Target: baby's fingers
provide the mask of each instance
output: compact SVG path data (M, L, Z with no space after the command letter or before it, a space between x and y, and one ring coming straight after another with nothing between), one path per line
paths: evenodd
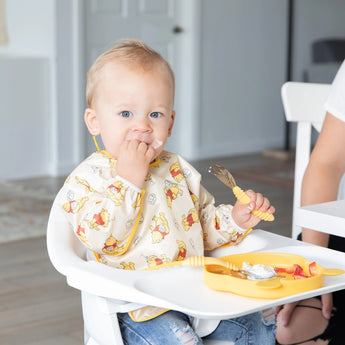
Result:
M271 205L270 206L270 202L267 198L263 197L261 206L258 207L258 209L259 209L263 212L269 211L267 210L269 209Z
M257 201L256 205L259 210L263 212L266 212L272 214L275 212L275 208L271 205L269 199L265 197L262 197L262 203L260 207L260 203ZM257 200L259 199L258 197Z
M248 208L250 211L255 210L260 210L263 212L273 213L275 212L275 208L271 205L269 199L265 197L260 193L257 193L252 190L247 190L245 193L249 196L251 200L249 204L248 203Z
M256 193L256 199L255 208L256 210L260 209L264 205L265 199L261 193Z
M153 160L156 154L156 153L155 149L151 146L150 146L147 148L146 155L150 163Z
M250 198L250 202L247 206L249 211L256 209L257 197L257 193L256 193L252 190L246 190L245 192L248 196Z

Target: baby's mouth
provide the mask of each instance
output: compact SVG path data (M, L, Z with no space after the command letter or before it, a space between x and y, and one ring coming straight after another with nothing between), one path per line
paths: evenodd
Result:
M126 140L130 141L133 140L137 140L141 142L143 142L148 145L150 145L155 149L156 149L161 146L163 142L154 137L152 134L140 133L129 132L127 136L126 135Z
M138 140L138 141L146 143L148 145L149 145L153 142L153 138L151 134L141 133L139 133L129 132L127 136L126 135L126 140L130 141L133 140Z

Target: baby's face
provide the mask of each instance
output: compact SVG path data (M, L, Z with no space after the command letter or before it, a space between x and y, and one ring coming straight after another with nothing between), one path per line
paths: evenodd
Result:
M96 127L99 129L99 133L91 133L95 135L100 134L105 148L114 158L118 157L119 150L123 141L128 140L138 140L152 146L156 152L156 157L162 152L166 143L167 139L171 134L172 127L174 122L173 101L173 86L171 78L167 71L164 67L159 65L148 71L144 71L139 68L131 68L123 64L115 63L109 63L104 68L101 78L95 92L93 110L95 114Z

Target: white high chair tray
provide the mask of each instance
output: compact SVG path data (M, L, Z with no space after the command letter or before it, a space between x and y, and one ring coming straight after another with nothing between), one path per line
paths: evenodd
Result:
M225 292L214 291L206 286L203 280L203 267L186 267L178 266L152 271L135 271L119 270L94 262L85 262L89 270L94 271L96 283L91 281L88 275L88 292L108 297L140 303L154 305L187 313L200 318L215 319L223 319L236 317L264 309L338 290L345 288L345 274L337 276L326 276L324 286L318 289L274 300L249 298ZM258 251L288 253L300 255L311 261L315 261L326 268L340 268L345 270L345 253L339 252L305 243L261 230L255 230L242 243L235 247L221 248L213 251L212 255L216 257L241 253ZM68 284L78 288L84 279L82 270L73 269L72 275L67 275ZM102 270L110 279L102 278L96 273Z

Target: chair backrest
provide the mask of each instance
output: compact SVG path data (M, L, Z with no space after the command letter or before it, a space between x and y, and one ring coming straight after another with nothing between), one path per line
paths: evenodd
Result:
M50 260L57 271L63 275L67 276L69 267L76 265L77 267L85 256L86 250L74 234L69 223L68 223L61 207L54 201L51 210L48 222L47 231L47 248Z
M296 239L301 230L301 226L295 223L295 209L301 205L301 191L303 176L310 158L311 146L311 133L312 125L319 133L325 116L324 104L327 98L330 88L330 84L319 84L295 82L287 82L282 87L281 93L286 119L289 122L297 122L296 147L294 189L293 206L292 237Z

